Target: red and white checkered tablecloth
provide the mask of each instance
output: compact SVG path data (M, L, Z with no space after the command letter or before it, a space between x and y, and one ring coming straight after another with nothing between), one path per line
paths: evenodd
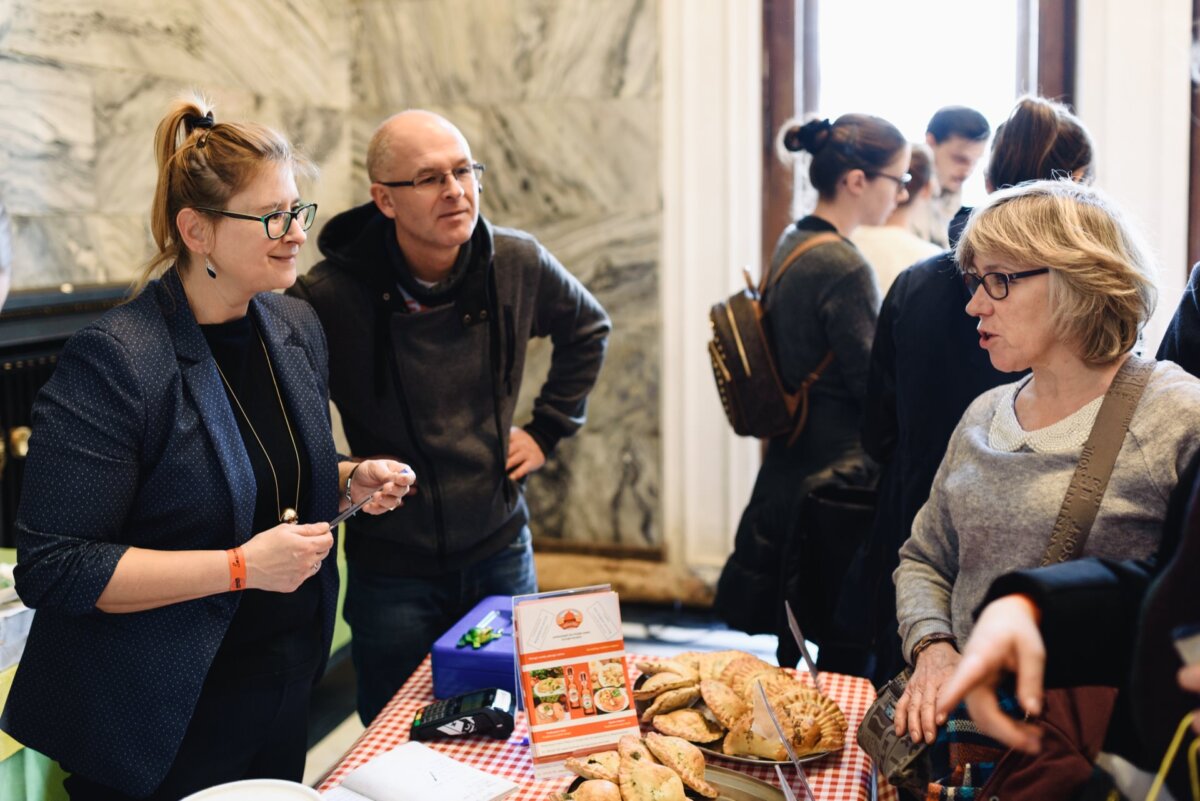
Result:
M855 744L854 733L875 695L873 688L866 679L838 674L822 673L822 680L826 693L836 701L843 711L849 724L846 747L834 755L805 764L805 771L818 801L870 801L870 758ZM432 748L483 771L508 778L518 784L519 789L508 801L545 801L550 793L563 790L570 782L566 779L535 780L528 745L528 729L525 715L522 711L517 717L514 731L506 742L485 737L436 739L425 743ZM339 784L349 772L376 756L407 741L412 719L420 708L434 701L431 664L428 656L317 789L323 792ZM750 765L709 756L716 763L779 786L773 767ZM896 792L881 779L879 790L880 801L894 801ZM802 682L811 684L811 678L805 671L797 675ZM790 775L790 768L785 767L785 776ZM626 657L632 663L638 657Z

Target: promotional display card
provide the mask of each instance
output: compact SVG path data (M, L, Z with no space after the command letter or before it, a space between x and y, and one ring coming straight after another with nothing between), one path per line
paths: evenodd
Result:
M514 628L520 686L528 716L534 773L539 779L566 774L563 763L567 757L613 748L622 735L640 733L626 667L618 595L604 586L562 593L514 597Z

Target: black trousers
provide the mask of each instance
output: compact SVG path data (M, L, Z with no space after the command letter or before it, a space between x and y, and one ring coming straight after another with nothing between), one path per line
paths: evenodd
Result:
M159 789L144 799L137 799L76 774L70 776L63 782L71 801L175 801L210 786L243 779L272 778L301 782L307 751L307 718L315 664L280 676L258 676L237 680L230 678L205 684L176 758Z

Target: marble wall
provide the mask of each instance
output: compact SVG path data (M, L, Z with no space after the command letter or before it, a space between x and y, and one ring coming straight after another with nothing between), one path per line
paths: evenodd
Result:
M614 319L608 361L591 401L588 424L579 435L560 444L557 454L528 487L537 536L652 547L661 546L659 392L659 269L662 205L659 163L661 104L659 0L292 0L103 0L0 0L0 193L14 222L14 287L129 280L149 255L148 209L154 186L152 132L170 97L197 87L214 99L218 119L252 119L280 127L313 157L323 172L320 181L301 190L321 204L321 220L368 197L363 153L379 121L403 107L428 107L457 122L488 169L482 211L492 222L531 231L599 297ZM549 347L535 342L518 414L526 416L549 363ZM313 242L305 251L309 264L318 256Z

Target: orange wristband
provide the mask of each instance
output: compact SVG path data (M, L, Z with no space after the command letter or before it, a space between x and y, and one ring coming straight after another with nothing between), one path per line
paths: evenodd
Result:
M247 581L247 571L243 551L241 547L237 547L226 551L228 561L230 577L230 582L229 591L235 591L245 590Z

